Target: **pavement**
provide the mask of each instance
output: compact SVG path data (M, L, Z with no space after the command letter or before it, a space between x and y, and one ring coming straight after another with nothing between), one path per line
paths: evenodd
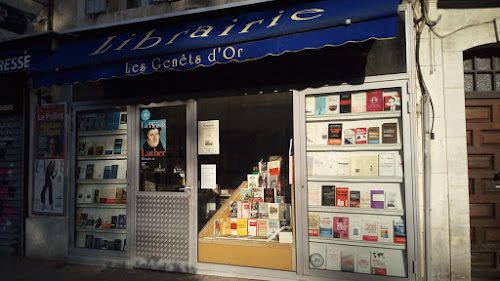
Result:
M152 281L178 281L235 281L252 280L249 279L202 275L138 269L122 268L115 268L99 266L92 266L72 264L59 261L45 260L22 257L14 255L0 254L0 280L3 281L109 281L113 280L126 281Z

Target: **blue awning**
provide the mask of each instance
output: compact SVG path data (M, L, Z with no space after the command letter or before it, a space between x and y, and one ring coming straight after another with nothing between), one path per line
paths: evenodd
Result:
M112 30L102 35L87 35L77 36L65 44L32 72L33 84L35 88L57 84L91 81L115 77L132 76L172 70L186 70L234 61L239 62L258 59L271 55L277 56L287 52L295 52L307 49L318 49L327 46L337 46L352 42L360 42L372 39L389 39L397 36L398 8L399 0L322 0L290 5L219 17L204 17L195 21L172 20L156 21L146 25L139 25Z

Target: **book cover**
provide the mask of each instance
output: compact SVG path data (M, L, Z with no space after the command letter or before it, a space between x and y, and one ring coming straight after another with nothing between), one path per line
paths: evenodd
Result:
M277 176L281 175L280 174L281 164L281 160L274 160L268 162L268 169L270 177Z
M250 202L251 200L251 189L249 188L241 188L239 189L240 193L240 201L245 202Z
M96 130L96 114L92 114L92 115L87 116L86 121L86 131L92 131Z
M327 114L335 114L340 113L340 96L338 95L328 95L327 98L326 102L327 104Z
M367 102L366 97L367 99L366 93L362 92L363 93L357 93L351 94L351 112L354 113L359 113L366 112Z
M118 130L119 129L126 129L127 127L127 112L120 112L120 122Z
M340 249L337 249L336 246L332 245L327 245L326 248L326 269L329 270L335 270L340 271L341 269L341 253Z
M269 203L265 202L259 202L259 219L269 219Z
M122 147L123 139L119 138L117 138L116 140L115 138L114 145L113 153L116 154L121 154L122 152Z
M100 194L99 203L114 204L115 202L116 190L111 188L105 188L100 191Z
M377 242L378 240L378 225L377 221L364 221L363 223L362 240L366 241Z
M102 224L101 228L106 229L110 229L111 227L111 215L109 214L104 214L101 216L102 220Z
M337 162L337 175L340 176L350 176L351 174L351 170L350 165L351 161L350 157L338 157Z
M93 248L94 239L94 235L88 234L86 234L85 243L85 248Z
M224 219L222 218L218 218L214 220L214 236L220 236L222 232L222 225L224 221Z
M383 275L383 276L387 275L387 271L385 253L380 251L375 251L371 252L371 274L376 275Z
M97 113L95 119L95 130L105 130L106 126L106 113Z
M221 231L221 235L226 236L231 235L231 224L229 220L225 220L222 222Z
M320 215L315 213L309 213L308 218L308 230L309 236L319 236L320 220Z
M386 209L396 209L397 207L397 193L393 191L387 191L385 192L386 196Z
M384 190L370 190L371 204L371 208L382 209L386 208L385 207L385 197Z
M268 220L266 219L258 219L258 236L262 236L265 237L269 236L269 230L268 232L269 227Z
M238 209L242 207L237 206L242 203L238 201L231 201L229 207L229 217L232 218L237 218L238 216Z
M85 193L84 203L93 203L94 199L94 197L92 196L94 196L92 188L86 188Z
M111 222L110 227L111 229L115 229L117 227L117 223L118 217L113 215L112 217L111 215Z
M321 187L321 205L324 206L335 206L335 186L333 185L324 185L322 186Z
M336 202L335 206L340 207L348 207L349 205L349 188L347 187L336 187Z
M378 127L369 127L367 131L368 140L368 144L379 144L380 142L380 128Z
M248 219L237 219L237 235L239 236L243 236L248 235L247 220Z
M85 179L93 179L94 169L94 164L87 164L86 170Z
M332 215L328 213L322 213L320 214L319 237L329 238L333 238L333 233L334 223Z
M321 201L321 187L318 185L313 184L309 184L307 188L308 188L308 205L311 206L320 206L322 202Z
M355 144L356 142L356 129L352 128L349 128L344 130L344 144Z
M97 237L95 238L94 239L94 243L93 248L96 249L101 249L102 245L102 238Z
M404 221L400 219L395 219L393 223L394 227L394 243L400 243L405 244L406 242L406 230Z
M354 272L354 253L349 251L342 251L341 256L341 271L346 272Z
M259 187L263 188L267 188L268 186L269 180L269 176L268 172L259 172L259 176L258 183ZM267 168L267 161L266 163L266 170Z
M383 123L382 126L382 143L397 143L397 123Z
M250 218L250 203L248 202L241 202L241 213L239 217L240 218L246 219Z
M115 197L115 204L125 204L126 202L126 196L124 199L124 188L116 188Z
M278 220L279 218L279 203L270 203L268 204L269 208L269 219L272 220Z
M351 190L350 193L349 204L350 202L349 206L352 207L356 208L360 208L361 197L360 192L361 191L355 190Z
M120 112L108 112L105 119L106 119L105 129L108 130L117 130L119 126L120 122Z
M269 176L269 186L267 187L274 189L274 199L275 201L276 200L277 192L278 188L280 187L279 180L279 176L277 175L273 175Z
M259 187L258 183L259 175L257 174L247 174L247 184L248 188L252 189L253 188Z
M279 220L275 220L269 219L268 222L268 234L269 236L274 234L278 232L280 228L280 222Z
M79 179L81 180L86 178L86 167L79 167L79 171L78 178Z
M356 261L355 268L355 272L361 273L370 274L371 270L371 264L370 253L369 251L367 252L358 252L356 255Z
M258 218L259 216L259 206L260 202L256 201L252 201L251 203L250 201L250 218Z
M315 97L313 96L306 96L305 101L306 101L305 110L306 111L306 115L313 115L315 112Z
M90 228L94 228L95 226L96 216L96 212L89 212L88 214L87 227Z
M337 123L333 124L329 124L328 127L328 145L341 145L342 143L342 124L340 123Z
M119 165L112 165L111 168L110 179L117 179L118 173L118 169Z
M366 93L366 98L367 102L366 109L367 112L382 111L384 111L384 102L383 91L381 90L373 90L375 91L370 91Z
M98 188L94 188L93 191L94 192L93 199L93 203L99 203L100 201L99 202L100 198L100 189Z
M81 213L80 215L80 219L79 228L86 228L88 224L88 213Z
M258 187L255 187L251 188L251 193L252 201L257 202L264 202L264 188L260 187L256 186Z
M379 153L379 176L395 177L395 171L396 173L395 164L395 154L393 153Z
M378 176L378 155L358 155L356 156L352 156L351 159L351 175L354 176Z
M117 229L126 229L126 215L124 214L119 214L118 217L117 225Z
M78 144L78 155L81 156L86 156L86 141L80 141Z
M344 93L340 95L340 113L351 113L351 94L349 93Z
M104 148L102 144L98 143L97 143L95 147L95 155L103 155L104 151Z
M362 240L362 222L356 219L354 220L350 220L349 223L349 239L354 240Z
M113 244L113 250L121 250L122 248L122 240L120 239L114 239Z
M79 204L86 202L85 201L85 188L79 187L81 188L78 188L77 198L76 203Z
M334 217L333 222L333 238L349 239L349 218L347 217Z
M327 244L319 243L310 243L309 246L309 254L310 268L322 269L326 269L326 250Z
M393 226L391 221L390 223L381 221L380 223L379 221L378 230L379 236L378 238L379 242L392 243L393 241L392 232Z
M314 113L315 115L319 115L326 114L326 100L327 100L326 96L316 96L315 99L315 108Z
M103 179L109 179L111 174L111 166L104 166L103 177Z
M230 231L231 235L237 235L238 233L238 219L236 218L230 218L230 229L231 229Z
M366 144L367 142L367 129L365 128L356 128L355 132L356 134L356 144Z
M258 220L256 219L248 219L248 227L247 225L248 231L248 235L255 236L257 236L258 232L258 223L257 225Z
M96 220L95 221L94 229L95 228L97 229L102 228L103 220L101 215L99 214Z
M91 156L95 155L95 149L94 151L95 146L94 141L87 141L86 144L86 151L87 149L86 155Z
M79 115L78 114L76 121L77 124L76 125L78 129L79 132L83 132L87 130L86 129L87 117L86 117Z
M399 94L389 94L384 96L384 111L394 111L401 110L401 99Z
M368 191L362 190L364 191L360 191L360 208L371 208L371 204L370 191Z
M140 168L143 169L164 170L166 166L166 162L167 156L166 152L167 128L167 119L150 120L141 120L140 123L141 129L140 134Z
M272 203L275 202L276 190L275 188L264 188L264 202Z

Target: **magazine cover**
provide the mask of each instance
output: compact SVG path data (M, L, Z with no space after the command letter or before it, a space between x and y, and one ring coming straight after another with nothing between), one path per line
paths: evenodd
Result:
M159 120L141 120L141 129L140 142L141 168L144 169L150 168L151 169L165 169L166 163L166 119Z
M65 166L64 159L37 159L35 162L35 173L33 191L33 213L57 215L64 214L64 177L65 173L64 168Z

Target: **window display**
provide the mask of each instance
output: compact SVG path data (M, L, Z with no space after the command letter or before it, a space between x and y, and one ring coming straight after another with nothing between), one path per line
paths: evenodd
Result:
M87 112L78 112L76 120L77 135L76 162L76 190L75 247L108 250L124 251L126 247L127 209L127 111L117 111Z
M306 136L309 260L311 269L330 270L392 276L407 277L405 211L405 198L403 174L403 158L401 106L401 88L387 88L364 91L341 92L317 95L306 95Z

